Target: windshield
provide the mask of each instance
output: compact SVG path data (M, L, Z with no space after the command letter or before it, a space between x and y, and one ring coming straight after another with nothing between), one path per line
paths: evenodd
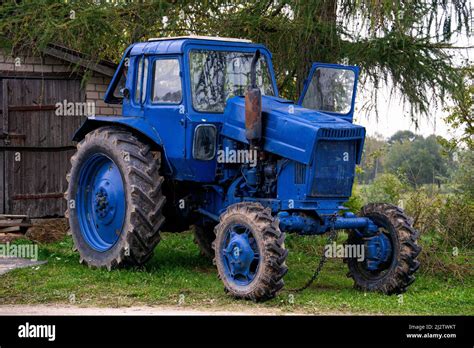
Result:
M323 111L333 112L342 114L346 114L351 111L354 85L355 81L355 74L352 70L332 68L322 67L318 67L314 73L303 100L302 107Z
M250 83L250 66L254 53L204 50L194 50L190 52L190 66L191 84L193 105L195 110L205 112L223 112L227 101L231 97L244 95L247 88ZM272 82L265 56L261 56L257 64L257 84L263 95L274 95Z

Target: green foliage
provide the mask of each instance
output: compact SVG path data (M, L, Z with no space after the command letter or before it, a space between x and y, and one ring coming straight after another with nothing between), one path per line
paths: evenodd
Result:
M370 203L389 203L393 204L398 205L400 199L402 195L405 190L405 186L399 178L392 174L386 173L377 177L371 185L364 186L361 190L361 194L365 202L365 204Z
M464 87L457 90L455 98L456 105L448 111L451 113L445 118L446 123L454 130L461 134L461 136L453 139L450 143L451 147L455 147L461 145L465 145L470 149L474 150L474 66L469 67L461 70L464 74L463 79L465 82Z
M369 81L376 89L389 81L412 107L412 117L416 118L420 112L429 116L428 107L448 95L457 100L461 96L457 93L462 86L462 75L454 63L456 57L448 53L450 35L455 32L469 33L470 7L468 1L387 1L319 0L311 1L289 0L265 1L224 0L190 1L76 1L30 0L22 1L6 0L0 8L0 45L12 47L12 55L16 50L29 49L40 50L50 43L62 44L90 55L94 60L105 59L117 61L127 45L153 37L184 35L188 34L241 37L266 44L274 54L274 64L281 94L291 99L298 97L312 61L341 62L359 65L362 69L362 85Z
M417 189L408 191L404 197L403 201L405 210L412 219L413 217L414 225L421 234L422 236L431 235L435 235L435 238L439 238L439 235L436 235L438 228L437 217L439 211L444 203L442 196L436 192L425 187L422 187Z
M474 246L474 201L470 200L464 196L449 196L441 207L437 220L439 223L439 227L438 232L442 237L443 242L440 247L456 247L460 249L472 249Z
M388 139L388 143L391 144L398 143L402 143L406 141L414 141L414 140L422 138L421 136L416 134L409 130L402 130L398 131Z
M474 200L462 194L457 195L443 194L435 190L424 188L417 189L408 191L403 198L405 210L414 221L414 226L420 231L422 238L428 248L445 251L456 246L459 250L474 248L474 215Z
M353 185L352 194L349 200L345 203L345 207L349 208L350 211L354 213L358 213L364 205L364 201L360 193L360 185L359 187L357 176L356 178ZM362 170L360 166L356 167L356 173L360 175L362 174Z
M458 165L453 174L453 178L452 183L455 191L459 194L465 195L470 200L474 201L474 150L466 150L460 152L458 156Z
M414 140L396 141L391 145L387 154L386 163L387 170L398 173L406 177L409 183L415 187L428 183L440 185L442 181L446 178L448 172L447 163L447 159L443 155L442 148L438 141L436 136L433 135L426 138L420 136L413 139Z
M470 200L464 195L445 195L433 190L428 190L424 188L419 188L408 193L405 200L405 210L414 220L414 226L420 233L420 243L423 249L419 257L422 267L422 272L426 274L448 274L452 277L462 280L472 276L472 261L468 261L474 247L474 236L472 232L474 228L474 201Z
M385 163L384 159L386 154L387 146L386 142L381 135L377 135L374 137L368 136L365 140L363 154L361 164L361 169L358 173L358 177L361 183L367 184L372 181L376 178L378 174L383 172Z

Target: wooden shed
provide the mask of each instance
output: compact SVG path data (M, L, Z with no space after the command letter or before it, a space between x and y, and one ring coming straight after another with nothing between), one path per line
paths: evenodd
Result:
M62 194L67 190L66 175L70 167L70 159L76 148L71 140L75 131L83 122L87 114L76 113L70 114L58 113L58 103L72 105L88 103L94 106L94 113L98 115L119 115L121 111L119 107L105 104L102 99L116 67L113 63L107 62L93 63L80 53L60 46L49 45L40 55L34 56L27 52L12 56L10 52L0 51L0 214L20 214L32 217L42 217L63 216L67 206ZM83 79L84 74L90 78Z

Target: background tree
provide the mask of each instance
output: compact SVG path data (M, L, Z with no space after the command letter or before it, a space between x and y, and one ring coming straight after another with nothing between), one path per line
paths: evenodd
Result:
M365 140L364 151L360 165L361 171L358 175L359 182L365 184L372 182L379 174L384 172L385 161L384 161L387 148L387 143L383 137L379 133L374 136L367 136Z
M412 140L398 141L393 143L390 147L387 154L386 163L387 172L398 173L405 177L412 186L417 187L424 184L435 184L439 186L446 179L448 172L447 159L443 154L442 148L434 134L426 138L420 136Z
M414 140L422 138L421 136L416 134L409 130L402 130L398 131L389 138L388 140L388 144L401 143L405 141L414 141Z
M471 150L464 150L459 153L458 158L458 165L453 171L453 185L455 190L457 194L464 194L474 205L474 152Z
M465 83L464 88L458 89L456 99L458 101L455 106L450 109L450 114L446 117L445 121L455 132L459 133L459 136L454 138L449 142L444 142L444 145L448 145L452 149L459 145L467 147L469 149L474 150L474 65L461 70L463 74Z

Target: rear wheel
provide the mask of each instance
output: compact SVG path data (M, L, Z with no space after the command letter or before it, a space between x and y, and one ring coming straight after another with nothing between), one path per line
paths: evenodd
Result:
M379 203L381 204L369 204L363 207L360 215L371 219L379 228L378 234L372 242L362 239L356 231L350 231L347 245L364 245L366 251L373 247L373 254L381 258L368 261L367 256L362 262L355 258L346 259L349 269L349 276L353 278L355 287L364 291L378 291L388 294L392 294L405 292L407 288L415 279L414 274L419 267L419 263L416 259L421 249L417 244L418 233L413 227L411 221L399 207L389 204Z
M194 241L198 246L200 250L201 255L211 259L215 258L214 257L214 250L212 246L216 236L214 230L215 224L211 224L199 225L197 224L192 226L192 230L194 234Z
M71 159L72 167L68 177L69 186L66 195L68 202L68 210L66 214L69 218L70 227L75 246L79 253L81 263L96 267L105 267L109 269L125 264L134 265L141 265L153 255L153 251L160 239L159 230L164 220L161 212L166 199L160 191L163 180L159 173L160 157L159 152L154 152L131 133L118 127L102 127L90 133L78 144L76 153Z
M225 286L225 290L235 297L258 301L273 298L284 285L283 278L287 271L285 260L288 253L284 246L285 234L279 230L278 220L273 218L270 210L257 203L238 203L231 206L221 215L220 222L216 227L216 238L214 245L216 255L215 259L219 275Z

